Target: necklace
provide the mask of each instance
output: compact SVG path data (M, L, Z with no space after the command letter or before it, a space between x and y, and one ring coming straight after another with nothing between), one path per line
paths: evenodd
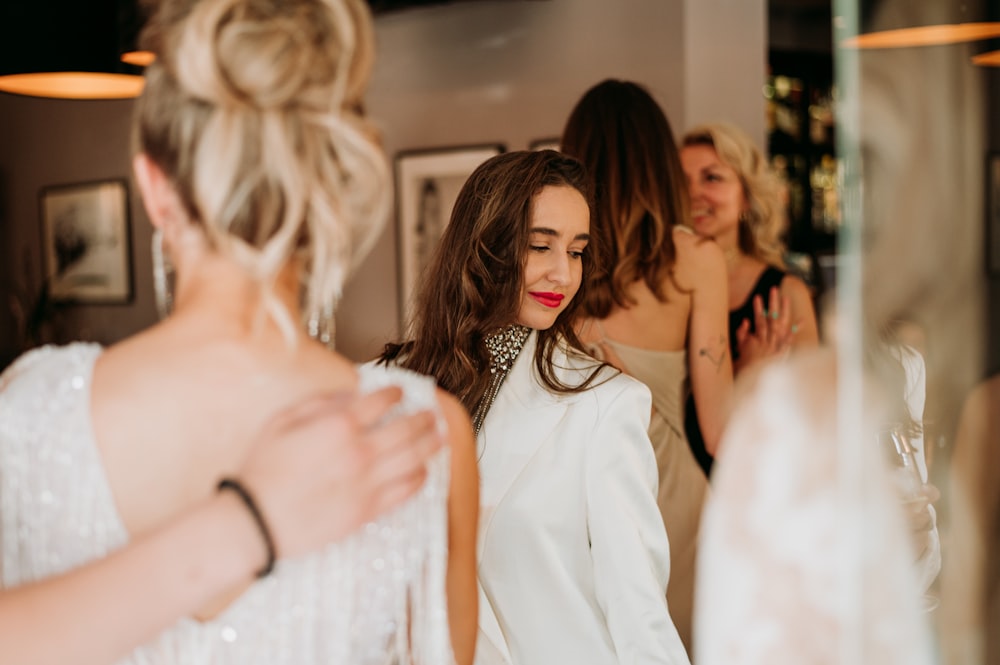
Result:
M473 424L475 435L478 436L486 416L530 333L532 329L516 324L511 324L493 333L487 335L484 341L490 356L490 382L485 393L478 403L472 415Z

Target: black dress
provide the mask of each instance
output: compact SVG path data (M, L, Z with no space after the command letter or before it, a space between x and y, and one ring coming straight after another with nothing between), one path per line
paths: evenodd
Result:
M760 295L766 307L769 300L769 292L772 287L778 287L787 273L769 265L762 274L745 300L738 308L730 310L728 325L731 356L734 362L738 359L736 332L745 318L750 320L750 333L755 332L755 322L753 308L753 296ZM707 476L710 476L713 458L706 449L698 423L693 394L688 397L685 408L685 432L693 454Z

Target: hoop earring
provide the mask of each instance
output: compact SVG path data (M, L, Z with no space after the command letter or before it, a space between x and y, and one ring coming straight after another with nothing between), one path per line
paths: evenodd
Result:
M333 351L335 343L335 330L334 307L333 303L328 303L313 311L308 318L307 327L307 333L313 339L319 342L329 349Z
M171 312L173 308L172 282L174 275L174 268L163 250L163 232L159 229L155 229L152 236L151 250L152 258L154 291L158 313L161 319L166 318Z

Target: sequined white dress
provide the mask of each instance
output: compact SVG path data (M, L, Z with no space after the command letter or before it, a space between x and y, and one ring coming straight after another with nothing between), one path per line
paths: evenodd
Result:
M432 461L424 488L400 509L368 525L352 537L312 555L279 563L272 575L257 582L218 617L206 623L184 618L121 661L120 665L242 665L379 664L419 662L423 665L453 664L445 601L449 457L446 451ZM92 368L102 349L89 343L49 347L26 354L0 376L0 587L9 588L57 574L100 557L128 543L129 537L116 510L91 429L89 408ZM402 409L437 408L432 381L400 369L365 367L359 369L363 392L389 384L401 385L405 393Z

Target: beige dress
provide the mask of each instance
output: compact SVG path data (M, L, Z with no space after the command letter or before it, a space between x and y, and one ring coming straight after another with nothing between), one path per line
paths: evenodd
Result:
M645 384L652 393L653 407L648 434L653 446L659 473L658 504L668 536L670 552L670 576L667 591L669 611L687 651L691 654L692 624L695 566L700 516L708 489L708 481L694 457L684 434L684 405L688 390L687 351L660 351L641 349L608 339L599 322L595 322L602 338L600 343L590 350L607 361L613 353L626 373Z

